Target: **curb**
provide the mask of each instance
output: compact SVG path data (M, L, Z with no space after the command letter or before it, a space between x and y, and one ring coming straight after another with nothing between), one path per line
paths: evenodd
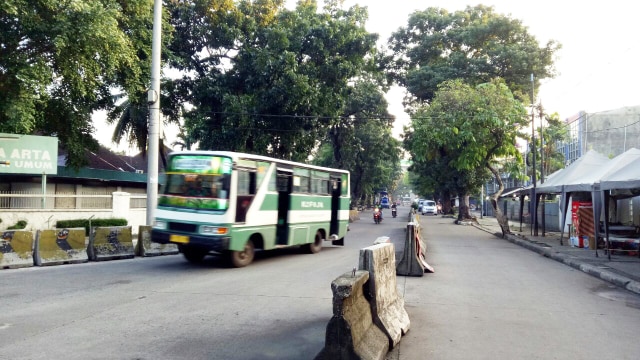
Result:
M507 235L506 240L520 246L535 252L541 255L562 263L576 269L627 290L636 294L640 295L640 282L633 280L629 278L582 261L580 259L572 257L568 255L553 251L551 247L542 246L525 238L521 238L515 235ZM471 224L476 228L501 238L497 233L492 232L478 224Z

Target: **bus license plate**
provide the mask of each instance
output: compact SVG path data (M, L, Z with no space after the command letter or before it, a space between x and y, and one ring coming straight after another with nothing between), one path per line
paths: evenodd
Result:
M182 243L184 244L189 243L189 238L188 236L176 235L170 235L170 242L177 243Z

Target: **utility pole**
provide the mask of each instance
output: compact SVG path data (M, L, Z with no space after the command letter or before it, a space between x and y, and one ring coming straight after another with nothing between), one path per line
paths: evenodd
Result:
M531 211L531 224L533 236L538 236L537 217L537 205L536 182L536 156L535 133L534 106L534 75L532 72L531 77L531 83L532 87L531 96L531 104L532 138L532 144L531 148L532 152L532 178L531 205L530 203Z
M157 204L158 186L158 170L160 107L160 77L161 55L162 4L162 0L154 0L154 11L152 37L152 54L151 77L151 86L148 92L148 97L147 101L149 106L148 141L147 157L148 161L147 168L147 189L146 212L146 225L153 225L155 209Z
M480 209L480 218L483 219L484 207L485 206L484 203L485 203L484 198L484 183L481 187L481 193L480 200L481 204Z
M541 163L541 169L540 180L541 184L544 183L544 176L545 172L544 167L544 154L545 148L543 128L543 117L544 117L542 104L540 102L539 107L540 127L541 151L540 161ZM545 237L546 224L545 211L545 206L546 194L541 194L542 206L542 217L541 221L542 225L542 232L541 236Z

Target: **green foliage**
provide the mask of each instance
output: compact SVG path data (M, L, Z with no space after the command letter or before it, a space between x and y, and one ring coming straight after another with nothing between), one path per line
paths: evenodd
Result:
M316 3L312 1L299 2L294 11L284 9L282 1L258 1L247 1L183 1L169 4L176 33L176 40L171 46L173 52L182 57L175 65L190 73L168 85L176 91L175 96L194 106L183 110L185 122L185 143L199 143L199 148L208 149L242 151L295 160L305 160L317 144L344 111L350 91L350 82L372 64L372 55L377 37L365 31L366 10L357 6L343 11L336 2L329 2L324 10L318 11Z
M565 167L565 157L563 153L557 150L557 143L570 143L569 130L565 123L560 119L558 114L556 113L550 115L545 113L544 109L539 104L536 108L536 114L538 118L543 118L545 125L536 129L535 145L532 143L530 130L526 135L528 146L525 163L526 169L526 174L532 174L533 161L532 150L535 150L536 158L536 175L538 180L542 181L542 176L541 171L544 171L544 178ZM541 146L541 139L544 139L543 146Z
M490 83L478 85L475 89L459 80L445 82L441 86L430 106L421 108L413 117L412 121L414 132L412 146L417 159L435 158L439 153L456 154L449 164L459 170L470 170L482 167L497 157L519 156L515 146L516 138L523 135L518 130L527 124L526 110L519 101L514 98L509 88L498 78Z
M537 129L538 133L536 140L537 159L544 165L544 174L545 178L556 171L565 168L565 157L563 153L557 150L557 143L566 143L570 141L569 136L569 130L565 123L562 121L557 113L549 115L545 113L543 107L537 107L539 116L544 117L546 124L541 128ZM544 138L544 146L540 146L540 139ZM526 173L531 173L530 170ZM542 179L540 176L538 179Z
M318 154L315 156L314 163L319 165L347 169L351 172L351 189L352 199L358 203L362 203L365 197L372 194L378 189L384 188L391 192L397 187L402 175L400 164L400 142L392 136L393 117L387 112L387 104L379 84L373 79L366 80L362 79L349 88L349 95L341 117L330 128Z
M27 224L27 221L23 220L19 220L17 223L11 226L7 227L7 230L18 230L25 229Z
M503 81L497 79L489 83L472 87L459 80L446 82L441 85L430 106L420 108L412 119L413 131L405 142L414 160L413 170L424 176L420 180L419 187L421 191L430 190L455 194L463 196L474 192L488 179L489 171L498 176L497 160L511 158L521 163L520 154L515 146L516 139L520 134L518 129L527 123L526 110L519 101L515 99Z
M553 56L562 47L552 40L540 48L537 41L520 21L494 12L494 8L481 5L450 13L443 9L431 7L423 11L416 11L410 16L406 27L402 27L391 36L389 48L393 51L394 78L419 100L430 100L434 97L439 85L446 80L464 79L467 84L476 85L489 82L496 77L502 78L514 94L521 99L527 99L531 89L530 75L535 74L536 89L540 79L554 77Z
M120 218L108 218L102 219L96 218L98 219L83 219L61 220L57 221L55 226L60 229L63 228L85 228L86 234L90 233L89 225L91 224L92 227L100 227L121 226L125 226L129 223L126 219Z
M113 89L120 89L139 97L148 86L150 62L149 61L153 0L84 0L70 1L48 0L4 0L0 6L0 100L0 132L57 136L69 155L68 164L76 168L85 164L85 149L96 150L99 144L93 137L94 130L91 117L95 110L110 109L114 105L110 94Z

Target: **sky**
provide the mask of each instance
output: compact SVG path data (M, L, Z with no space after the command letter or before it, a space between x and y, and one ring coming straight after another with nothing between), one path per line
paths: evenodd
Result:
M380 43L385 43L393 31L405 25L409 16L412 12L430 7L439 7L452 12L462 10L469 6L481 5L493 6L496 12L521 21L542 46L552 39L563 46L556 54L555 64L557 77L543 80L535 103L541 103L548 113L558 113L561 119L565 119L581 111L592 113L615 109L622 107L640 105L640 91L636 90L640 85L640 22L637 18L640 4L632 0L584 1L552 0L522 1L518 0L490 0L473 2L468 0L395 0L391 1L371 0L344 0L344 6L349 7L357 4L368 7L369 19L366 25L367 31L380 34ZM401 102L404 95L404 89L395 86L386 96L390 113L396 116L394 135L400 134L404 125L408 124L409 118L404 112ZM113 130L99 121L96 136L103 145L116 148L110 141ZM287 6L294 7L296 0L287 0ZM176 129L167 129L167 133L175 133Z
M563 120L581 111L592 113L615 109L622 107L640 105L640 91L636 90L640 84L640 22L637 18L640 3L622 0L597 1L589 0L579 2L559 0L520 1L516 0L490 0L473 2L466 0L435 1L431 0L394 0L389 7L390 2L357 0L344 2L347 7L357 3L367 6L369 11L369 20L366 26L368 31L379 33L382 41L386 42L392 32L405 25L410 14L415 11L433 7L443 8L451 12L463 10L468 6L482 5L493 6L496 12L521 21L542 46L552 39L563 46L556 54L555 64L557 75L554 79L543 79L535 103L541 103L548 113L557 112ZM408 119L401 104L404 88L394 88L387 96L390 111L397 119L394 134L398 134Z

